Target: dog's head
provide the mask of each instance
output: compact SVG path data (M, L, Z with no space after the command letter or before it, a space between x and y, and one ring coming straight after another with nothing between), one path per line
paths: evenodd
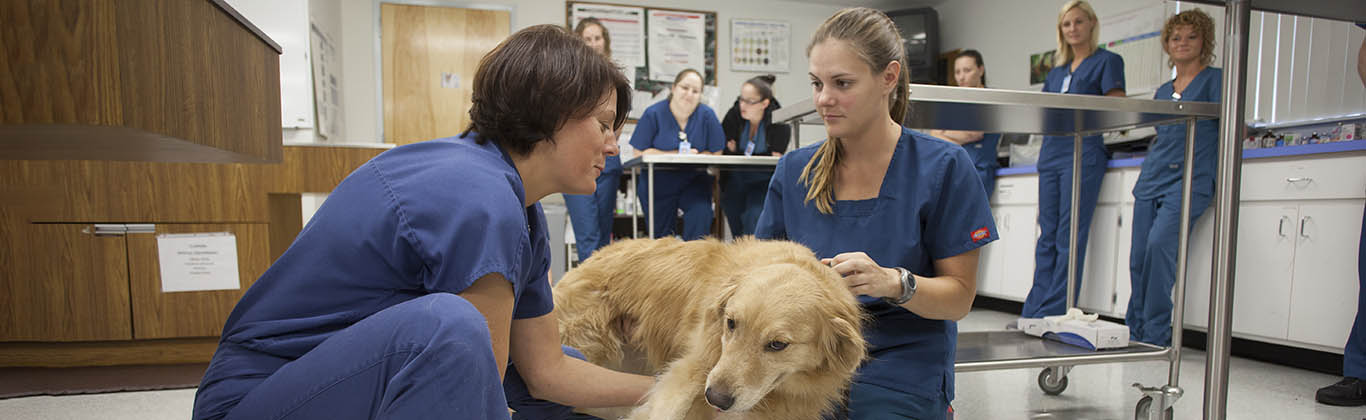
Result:
M723 288L712 311L707 316L708 328L720 329L720 358L708 375L705 391L707 401L719 410L741 412L751 410L775 390L795 395L830 394L846 387L866 354L865 342L860 330L863 316L857 303L837 273L813 260L808 263L781 263L753 268L736 275Z

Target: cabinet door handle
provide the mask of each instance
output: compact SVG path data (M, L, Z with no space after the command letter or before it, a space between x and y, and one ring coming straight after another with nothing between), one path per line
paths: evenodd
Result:
M1286 182L1291 183L1308 182L1312 182L1314 178L1306 177L1293 177L1289 178L1286 178Z
M1278 226L1277 232L1280 237L1286 237L1283 230L1284 226L1284 222L1285 222L1287 218L1286 216L1282 216L1279 221Z
M1310 220L1309 216L1302 217L1300 222L1299 233L1300 237L1304 238L1308 238L1308 236L1305 232L1305 227Z

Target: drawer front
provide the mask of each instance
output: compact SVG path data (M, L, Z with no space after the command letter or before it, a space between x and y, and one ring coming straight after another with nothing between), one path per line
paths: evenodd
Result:
M1286 161L1260 162L1246 162L1242 169L1241 200L1249 201L1317 199L1350 199L1366 197L1366 156L1352 156Z
M1038 178L1037 174L998 177L996 182L995 191L991 197L991 204L1038 204Z

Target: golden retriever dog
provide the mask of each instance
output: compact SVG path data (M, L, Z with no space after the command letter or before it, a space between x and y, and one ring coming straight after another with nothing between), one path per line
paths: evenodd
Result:
M838 272L820 263L811 250L794 242L741 239L729 245L715 240L683 241L669 238L620 241L601 250L567 275L553 288L562 342L583 352L589 362L610 368L660 376L645 403L630 413L630 419L816 419L838 408L854 373L866 355L861 309ZM628 353L644 357L644 365L629 369Z

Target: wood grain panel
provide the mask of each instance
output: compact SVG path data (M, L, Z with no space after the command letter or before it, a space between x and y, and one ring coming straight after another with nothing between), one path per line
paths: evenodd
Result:
M25 222L100 223L127 222L137 223L248 222L263 223L267 220L265 194L269 177L278 165L115 162L109 161L32 161L0 160L0 194L9 189L46 191L47 200L33 200L20 196L13 199L22 204L15 215Z
M466 130L473 78L479 60L509 34L509 12L498 11L409 5L381 4L384 127L386 142L403 144L456 135ZM459 82L456 87L442 87L442 78L445 73L454 74Z
M278 53L216 4L207 0L77 0L71 1L19 0L0 2L0 50L0 71L18 76L0 80L0 149L9 159L123 159L169 161L200 161L279 162L281 158L280 102ZM113 137L100 136L99 128L117 128ZM194 145L223 151L212 154ZM119 148L124 141L133 147Z
M329 193L347 176L366 162L388 149L369 148L295 146L285 148L284 165L266 165L274 171L265 177L269 182L268 191L272 193Z
M302 230L302 199L301 194L269 194L270 217L269 232L270 250L269 261L274 262L285 252Z
M132 338L125 242L122 236L100 237L81 232L90 225L68 224L29 224L0 220L0 282L0 341L57 341L124 340Z
M180 233L232 232L236 238L240 289L163 293L156 236L151 234L131 234L127 236L128 256L127 263L132 306L133 339L149 339L183 337L218 337L231 311L246 290L271 265L268 224L156 224L156 234Z
M195 338L106 342L54 343L0 343L0 367L64 367L169 364L208 362L217 348L218 338Z

